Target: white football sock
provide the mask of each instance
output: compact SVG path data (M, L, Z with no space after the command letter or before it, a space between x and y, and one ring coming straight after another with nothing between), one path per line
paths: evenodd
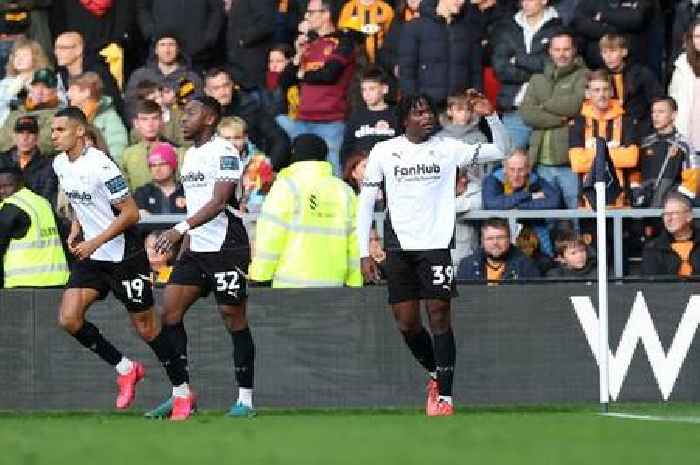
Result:
M241 388L239 388L238 401L239 402L248 407L253 407L253 403L252 399L253 393L253 389Z
M442 401L448 403L449 405L453 405L452 396L441 396L443 395L439 396L439 401Z
M181 385L177 386L173 386L172 391L173 398L174 397L186 397L190 395L190 390L188 384L189 383L182 383Z
M122 358L115 367L118 374L123 376L129 373L133 367L133 365L132 361L125 357L122 357Z

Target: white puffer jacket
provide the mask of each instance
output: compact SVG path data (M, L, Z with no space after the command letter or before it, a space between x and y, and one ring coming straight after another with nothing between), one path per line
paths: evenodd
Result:
M694 96L695 80L700 79L700 77L696 77L687 59L686 53L682 53L675 62L675 68L669 88L669 95L676 100L678 107L676 122L676 126L679 133L686 137L690 137L690 127L689 127L694 98L700 98L700 96Z

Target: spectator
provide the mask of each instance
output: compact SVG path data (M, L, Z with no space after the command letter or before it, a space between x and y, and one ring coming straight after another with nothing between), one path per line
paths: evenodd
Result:
M533 128L530 139L529 150L530 164L535 167L541 177L561 191L566 208L573 209L578 208L578 179L571 169L569 161L569 124L580 112L585 93L587 71L581 59L577 57L574 38L568 32L559 32L552 36L549 43L549 54L551 61L546 64L543 73L534 74L530 80L519 111L524 123Z
M586 99L579 114L569 129L569 154L572 170L579 175L584 175L590 171L595 152L595 137L602 137L607 143L611 158L616 169L616 174L621 186L625 188L640 181L637 170L639 157L638 138L633 120L625 114L619 101L612 99L612 86L609 74L604 70L589 72L587 78ZM629 206L629 199L624 190L615 201L615 207Z
M669 89L670 96L674 98L678 105L676 124L679 133L688 138L696 151L700 150L700 18L691 23L686 36L686 52L680 55L675 62L675 67Z
M173 261L176 254L172 249L164 253L156 250L155 245L158 238L164 231L152 231L145 238L144 244L151 270L151 278L155 286L164 286L168 281L173 267L169 264Z
M240 208L242 212L260 213L265 197L269 192L274 179L274 174L272 165L267 157L262 152L252 156L245 167L241 179L242 194L241 197Z
M670 97L658 97L653 100L651 114L654 132L643 139L640 148L640 166L641 184L632 190L633 206L638 207L646 207L661 208L665 197L670 192L677 190L692 199L696 197L699 185L698 172L698 161L687 139L678 132L675 127L675 119L677 112L677 105L674 99Z
M254 156L259 155L266 156L248 138L247 124L243 118L232 116L222 118L217 128L217 134L221 137L229 141L238 152L242 165L245 166Z
M364 51L368 59L369 63L375 63L378 51L382 47L385 37L391 26L394 16L394 11L391 5L381 0L349 0L343 5L338 22L339 27L359 31L364 34L365 38Z
M9 1L3 1L0 5L0 78L4 78L6 65L15 41L25 38L30 25L29 6L22 4L27 2Z
M94 72L99 75L103 84L103 94L108 96L112 99L112 103L121 116L123 109L123 104L118 84L105 63L94 53L85 51L85 43L81 34L74 31L61 33L56 39L54 49L56 54L58 82L58 91L62 101L67 103L67 91L70 80L87 72Z
M18 167L10 165L0 168L0 282L0 288L35 287L57 287L65 285L68 278L68 268L53 212L51 206L47 200L22 186L22 175Z
M274 43L275 21L277 10L277 3L273 0L237 0L232 6L228 14L227 37L227 62L230 68L233 79L245 90L263 89L265 82L268 57L268 53Z
M348 156L344 164L343 179L353 190L355 194L359 194L367 163L368 156L368 152L358 150Z
M691 24L695 21L700 19L700 0L676 0L673 9L672 40L670 56L669 62L674 62L687 46L686 41L686 36Z
M137 6L138 23L143 36L154 44L162 31L178 31L183 50L192 59L194 68L198 71L205 70L216 64L216 52L214 48L225 20L223 2L219 0L136 0Z
M256 249L250 272L251 279L258 281L272 281L272 287L360 287L362 283L357 236L355 227L356 197L350 188L341 180L333 178L332 166L325 160L328 152L326 145L321 137L313 134L302 134L294 140L292 148L292 164L281 171L263 205L263 210L256 229ZM340 236L336 231L344 231Z
M552 35L560 29L562 24L555 9L547 6L547 0L522 0L522 7L511 20L498 29L498 35L493 40L493 64L494 70L501 84L501 88L497 98L498 105L503 111L503 122L512 140L513 148L526 149L529 143L531 128L526 125L517 111L522 103L528 86L528 82L533 74L543 72L547 55L547 47Z
M376 143L396 136L399 132L398 118L395 107L387 104L385 99L389 89L386 75L379 67L370 67L363 74L360 81L363 106L352 111L346 123L341 152L341 161L344 163L350 153L360 150L368 153Z
M396 10L396 14L382 46L377 55L377 63L385 69L390 74L393 79L398 79L399 75L399 45L401 41L401 33L406 23L412 21L420 16L419 7L421 0L401 0Z
M152 54L146 65L135 70L128 81L126 92L127 101L133 100L136 90L141 82L148 80L170 88L177 88L182 80L190 80L194 85L196 90L202 91L202 81L198 74L193 71L188 57L183 53L175 32L161 32L154 38Z
M143 100L136 103L136 116L133 122L135 130L138 136L139 142L126 148L123 154L120 166L132 192L140 187L149 183L152 179L147 160L152 149L161 142L170 142L161 135L163 126L162 119L162 108L152 100ZM178 149L178 160L182 161L184 150Z
M386 253L382 246L381 239L375 225L370 229L369 242L369 255L377 265L379 273L378 279L383 279L386 274L385 268L386 266Z
M546 273L546 277L558 279L595 279L597 275L597 266L595 258L592 254L589 254L588 246L585 241L573 232L568 232L555 239L555 247L556 253L555 260L557 265L551 269Z
M167 143L158 143L153 146L148 156L148 164L152 181L135 190L134 199L142 214L181 214L186 213L186 205L184 191L182 184L176 180L178 169L178 157L173 147Z
M1 159L20 168L23 176L25 187L48 200L55 208L57 199L58 187L58 181L52 167L52 162L50 158L43 155L38 147L39 126L36 117L27 115L18 118L15 123L14 130L14 146L2 155Z
M420 6L420 17L408 23L402 28L399 49L399 80L401 92L406 95L424 93L431 97L440 107L444 107L448 95L454 94L470 88L482 89L481 51L480 38L472 30L463 13L464 0L438 0L437 4L432 0L423 0Z
M19 101L23 100L29 92L31 81L36 70L48 67L49 64L48 59L38 42L22 38L14 42L7 64L5 76L0 82L0 125L2 125L12 109L18 105Z
M482 187L482 196L484 208L488 210L508 210L512 209L529 210L546 210L557 209L561 207L561 195L558 189L539 176L536 171L532 170L529 161L527 152L517 148L504 162L504 166L485 178ZM527 222L536 231L542 252L549 256L553 256L553 249L545 221L532 220Z
M333 6L329 0L310 0L306 11L307 33L316 36L312 41L304 35L297 39L297 49L299 64L298 72L300 97L297 120L290 125L288 134L291 139L303 133L315 134L323 138L328 148L328 160L333 168L333 175L341 176L340 148L342 144L348 107L347 102L349 88L355 63L354 44L351 34L336 30L332 15Z
M263 93L263 99L267 111L274 116L281 115L285 115L292 120L296 118L299 100L299 91L297 85L296 70L292 63L292 59L294 55L293 49L288 44L279 44L270 49L266 77L265 89Z
M649 16L652 10L652 0L621 1L617 0L580 0L576 9L573 22L573 27L582 40L581 48L586 63L592 70L603 66L599 45L600 39L606 34L612 33L625 34L629 37L629 56L632 61L645 62L640 38L649 22Z
M662 216L664 227L659 236L645 244L642 259L642 275L687 277L700 275L700 249L697 245L700 241L700 233L693 228L693 218L690 201L683 195L679 193L669 193L664 202L664 210Z
M628 62L627 58L628 52L627 40L622 34L606 34L601 38L599 46L605 66L611 75L613 86L613 97L621 103L626 114L632 118L634 123L637 127L638 134L643 135L649 134L652 130L650 113L651 102L654 98L663 94L663 90L657 79L647 67L634 62Z
M103 137L112 158L119 164L122 158L123 152L129 143L126 129L114 106L111 98L103 93L103 84L99 75L93 72L87 72L81 75L71 78L68 94L70 105L80 108L86 116L87 121L97 128Z
M275 169L278 170L287 164L288 160L289 141L283 130L276 124L274 119L263 107L260 100L249 94L241 91L235 87L228 71L222 68L215 68L205 73L205 94L217 100L222 107L222 116L238 116L246 122L248 135L252 143L263 151L271 160Z
M130 101L128 111L129 119L132 123L132 128L129 135L129 139L132 144L141 141L139 132L134 129L134 120L138 115L139 101L143 101L147 100L156 103L161 109L162 119L162 125L159 133L163 139L168 141L176 146L187 146L190 144L185 140L181 124L182 112L175 103L175 94L173 89L162 86L153 81L147 80L141 82L136 86L134 100Z
M542 252L539 238L536 230L529 226L523 226L520 230L514 242L515 245L528 257L534 262L538 269L542 277L555 265L552 257Z
M537 278L541 276L538 268L534 262L515 246L511 244L510 230L506 220L498 218L489 218L481 226L481 240L482 246L472 255L464 259L460 262L457 274L457 279L480 281L488 281L491 285L506 280L516 280Z
M0 131L0 151L8 151L14 144L13 132L17 119L22 116L29 115L36 117L39 127L39 140L38 145L41 152L47 156L54 154L54 149L51 140L51 123L53 116L59 109L59 104L56 75L52 70L45 68L35 72L30 85L30 91L22 104L10 113Z

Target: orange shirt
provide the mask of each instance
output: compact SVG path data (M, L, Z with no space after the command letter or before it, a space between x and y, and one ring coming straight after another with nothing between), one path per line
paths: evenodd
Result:
M496 267L492 267L487 260L486 265L486 270L487 280L489 281L489 285L497 285L497 282L501 280L506 268L506 264L505 262Z
M677 273L679 277L686 277L690 276L693 272L692 266L690 262L690 254L692 250L693 246L693 241L689 240L684 241L677 241L672 243L671 246L675 253L679 256L681 260L681 264L679 268Z

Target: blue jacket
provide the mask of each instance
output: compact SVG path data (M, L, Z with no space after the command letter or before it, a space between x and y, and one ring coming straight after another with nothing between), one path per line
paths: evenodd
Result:
M562 199L560 190L542 178L534 171L530 173L527 186L510 194L504 193L504 182L505 176L504 169L500 168L485 178L482 184L482 198L484 210L509 210L513 209L530 210L540 210L559 209L562 205ZM545 222L535 220L527 223L534 227L540 242L540 250L551 257L554 251ZM540 192L544 193L544 199L533 199L531 194Z
M503 280L512 280L538 278L542 276L535 262L527 256L517 247L512 245L509 250L506 257L506 267L502 277ZM463 259L458 266L457 279L465 280L484 281L487 279L486 266L486 257L484 249L481 247L473 254Z

